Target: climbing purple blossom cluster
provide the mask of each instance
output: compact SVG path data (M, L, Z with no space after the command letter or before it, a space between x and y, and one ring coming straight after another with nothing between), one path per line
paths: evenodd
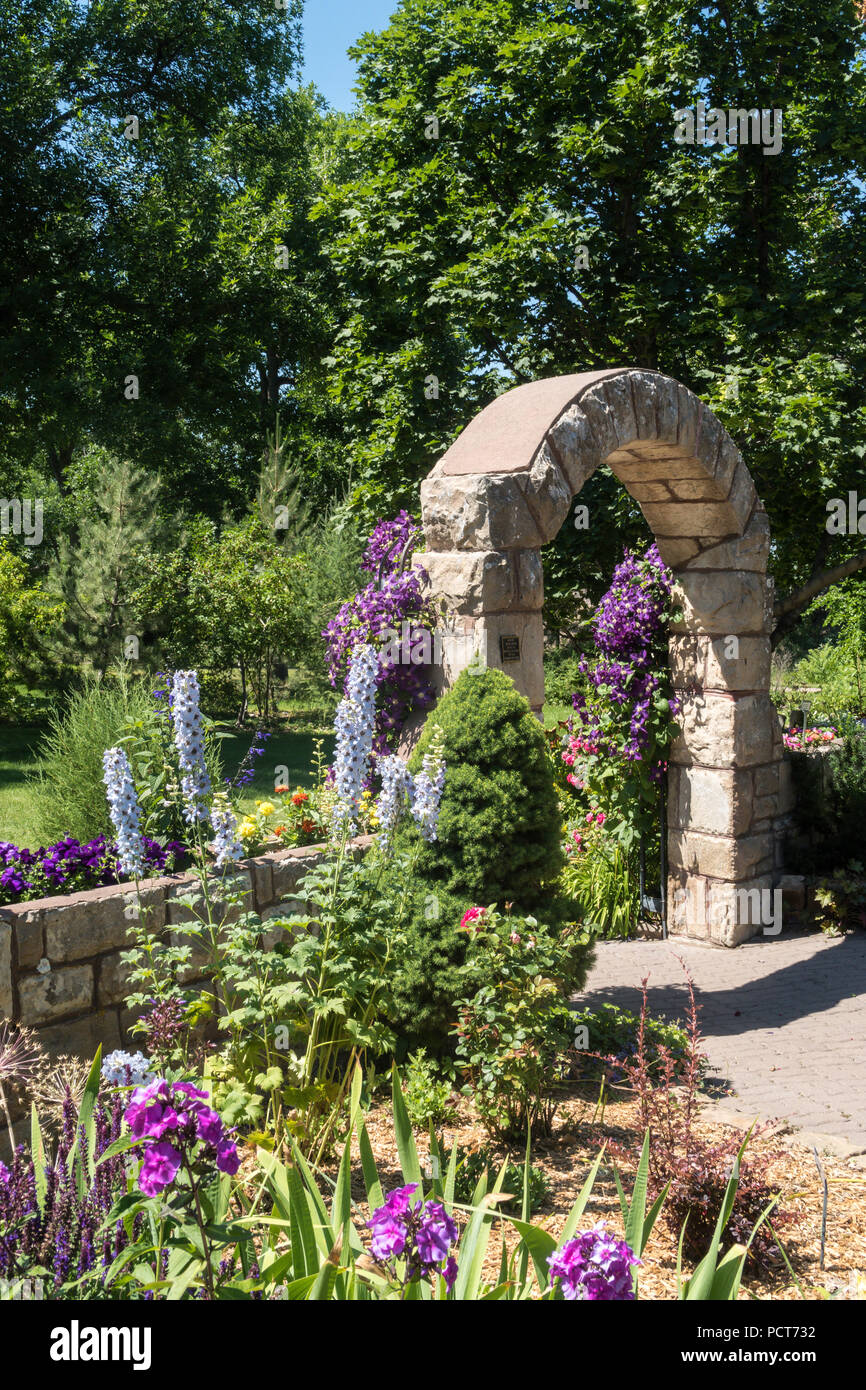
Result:
M642 1264L629 1246L608 1231L602 1222L593 1228L570 1239L548 1259L551 1281L559 1280L564 1298L569 1301L631 1301L635 1299L632 1267Z
M417 1191L417 1184L410 1184L388 1193L383 1205L375 1209L367 1225L372 1230L371 1253L380 1262L390 1264L396 1277L393 1261L400 1259L405 1262L405 1282L442 1273L448 1290L452 1288L458 1272L457 1260L452 1250L458 1239L457 1226L442 1204L431 1199L412 1202L412 1195Z
M380 519L370 535L360 566L366 572L376 576L381 568L390 573L394 571L403 555L420 542L423 534L422 529L413 516L404 509L400 511L394 519L389 521Z
M677 701L667 692L666 660L658 649L670 614L673 580L654 543L641 558L628 551L614 572L611 585L603 597L593 620L593 634L598 656L590 660L582 657L580 667L594 690L595 697L578 693L573 696L572 736L563 758L570 767L581 754L600 754L637 763L648 762L651 778L659 781L665 765L657 755L656 700L663 694L668 700L667 716L677 713Z
M436 619L424 590L428 577L419 566L404 570L400 565L421 534L419 526L405 510L392 521L379 521L369 540L361 568L375 576L365 588L344 604L322 633L326 640L329 678L333 687L345 686L352 652L360 644L374 645L379 652L379 671L377 679L377 717L374 752L381 755L392 749L397 735L412 712L429 708L434 698L429 664L410 659L412 651L428 635ZM399 634L400 650L395 655L392 634Z

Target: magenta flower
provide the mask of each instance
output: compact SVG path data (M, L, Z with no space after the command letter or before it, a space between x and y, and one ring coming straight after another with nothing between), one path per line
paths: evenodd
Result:
M232 1141L223 1138L217 1146L216 1157L216 1165L218 1170L229 1175L233 1175L239 1170L240 1160L236 1146Z
M223 1134L223 1125L219 1116L215 1111L203 1106L195 1115L198 1137L206 1143L218 1147L222 1140Z
M130 1104L126 1110L125 1117L132 1133L138 1138L157 1140L162 1138L166 1132L177 1129L178 1117L176 1110L169 1104L170 1092L167 1081L155 1081L144 1087L137 1088L133 1093Z
M181 1164L181 1154L171 1143L164 1142L149 1144L146 1149L145 1156L138 1178L139 1187L146 1196L151 1197L155 1196L171 1183L176 1176Z
M569 1240L548 1259L552 1287L558 1278L565 1299L569 1301L629 1301L635 1298L631 1268L642 1263L627 1244L608 1232L603 1222L593 1228Z
M386 1263L402 1256L405 1261L405 1281L410 1282L419 1277L429 1277L436 1273L442 1273L448 1289L452 1287L457 1274L457 1263L451 1251L458 1238L457 1226L441 1203L431 1200L420 1200L412 1204L410 1198L417 1189L417 1183L393 1191L387 1196L383 1205L375 1210L367 1224L373 1231L371 1251L376 1259ZM397 1271L392 1267L392 1272L397 1278Z
M166 1079L159 1079L144 1087L137 1088L125 1113L125 1118L133 1134L145 1143L144 1159L139 1176L139 1188L149 1197L161 1191L174 1180L182 1163L192 1172L212 1174L211 1164L220 1172L232 1175L238 1171L240 1161L235 1143L226 1135L220 1115L204 1103L210 1094L186 1082L169 1083ZM170 1133L171 1142L163 1138Z

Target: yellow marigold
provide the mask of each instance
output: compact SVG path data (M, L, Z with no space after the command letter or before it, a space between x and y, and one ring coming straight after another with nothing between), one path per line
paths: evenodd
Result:
M275 810L274 805L268 801L258 802L257 804L259 812L264 816L268 816L273 814Z

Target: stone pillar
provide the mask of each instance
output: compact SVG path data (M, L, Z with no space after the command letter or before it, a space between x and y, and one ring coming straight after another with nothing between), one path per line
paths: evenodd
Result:
M432 592L442 603L446 612L439 627L442 661L435 667L435 684L439 692L450 687L462 670L471 665L504 669L539 715L543 704L543 626L541 614L543 599L542 567L539 552L533 548L504 550L423 552L414 557L414 563L425 569L430 579Z
M713 560L720 568L708 568L704 555L676 575L683 617L670 641L672 676L681 708L678 720L682 731L671 749L668 802L669 930L731 946L762 932L775 933L779 925L772 888L781 865L782 818L790 806L790 791L779 723L769 695L771 591L764 572L766 550L748 531L743 538L718 545ZM754 530L764 534L759 520Z

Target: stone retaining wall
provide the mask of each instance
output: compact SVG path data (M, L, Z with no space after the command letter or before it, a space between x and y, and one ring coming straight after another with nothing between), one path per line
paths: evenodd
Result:
M0 907L0 1014L33 1028L51 1054L71 1053L90 1058L100 1043L106 1052L126 1044L134 1014L125 1007L126 971L120 953L135 944L128 932L138 913L136 889L129 883ZM309 869L324 857L324 845L276 850L242 862L238 875L244 883L245 906L266 920L280 908L302 911L303 905L296 895L297 885ZM189 909L178 901L198 888L198 875L188 872L144 881L140 886L141 900L147 910L149 927L174 945L183 944L182 924L191 920ZM190 984L201 978L202 958L194 956L185 980ZM369 844L368 836L355 842L360 849Z

